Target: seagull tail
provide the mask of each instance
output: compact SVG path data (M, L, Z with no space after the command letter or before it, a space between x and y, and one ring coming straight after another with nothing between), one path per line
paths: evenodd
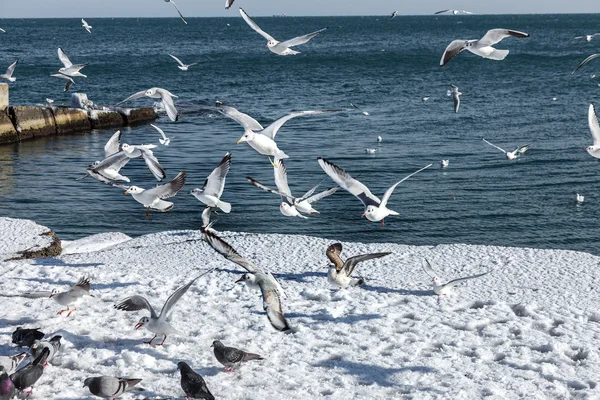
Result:
M231 209L231 204L227 202L221 201L220 200L217 204L217 207L220 209L225 213L230 213Z
M389 215L399 215L399 213L395 211L391 210L388 209L389 213Z
M278 149L278 151L275 155L275 158L278 159L286 159L290 157L282 151Z
M485 57L486 58L500 61L505 59L509 53L509 50L505 50L493 49L495 50Z

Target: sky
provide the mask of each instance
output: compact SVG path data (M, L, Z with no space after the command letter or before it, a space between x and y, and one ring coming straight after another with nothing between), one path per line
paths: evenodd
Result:
M470 0L433 0L407 3L399 0L236 0L231 10L224 10L225 0L176 0L177 4L185 16L193 17L238 16L237 8L242 7L252 16L290 15L384 15L396 10L402 15L432 14L437 11L450 8L461 9L483 14L532 13L600 13L600 0L514 0L492 1ZM162 0L0 0L0 18L81 17L172 17L173 7Z

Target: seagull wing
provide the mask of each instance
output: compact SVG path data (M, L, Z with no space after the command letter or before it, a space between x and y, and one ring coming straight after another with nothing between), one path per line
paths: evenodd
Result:
M7 76L11 77L19 61L20 60L17 60L14 62L7 68L6 73Z
M107 169L112 169L118 172L122 167L128 163L130 159L124 151L119 151L107 157L103 160L93 166L92 170L96 172Z
M279 331L286 331L290 329L289 325L283 313L279 291L276 284L272 283L266 276L261 279L257 280L263 297L263 309L266 311L269 321L273 327ZM267 274L259 274L263 276Z
M177 289L167 300L163 306L160 313L159 320L165 320L170 313L171 309L175 304L188 290L194 283L197 279L206 274L214 270L214 268L205 272L193 279L185 285Z
M158 186L152 189L146 190L149 195L153 195L161 199L163 199L175 196L183 187L185 184L187 172L186 171L182 171L171 181L163 185Z
M329 28L324 28L317 31L301 36L282 42L279 44L280 46L291 47L303 44L307 42L322 32L328 29Z
M234 120L244 127L244 129L248 129L254 131L260 131L264 129L260 123L253 118L248 115L243 113L232 107L228 106L223 103L218 101L216 104L217 110L222 114Z
M346 276L350 277L357 264L363 261L371 259L380 258L391 254L391 252L383 252L381 253L376 253L360 255L351 257L346 260L344 264L342 269L346 270Z
M333 113L342 112L345 110L313 110L309 111L302 111L294 112L278 119L272 123L267 127L263 129L261 133L274 140L277 133L280 128L289 120L293 118L301 116L328 113Z
M138 295L134 295L123 299L113 306L115 309L126 311L135 311L145 309L150 311L151 317L155 319L158 318L155 311L146 298Z
M155 129L156 129L165 141L168 140L168 139L165 134L163 130L155 125L153 124L149 124Z
M145 95L146 91L140 91L130 96L124 100L116 104L117 105L119 105L125 102L136 99L140 98L145 97Z
M260 28L247 14L241 7L239 10L242 17L245 21L250 27L269 41L276 41L275 39Z
M161 97L161 99L167 113L167 114L171 121L177 121L178 119L178 112L174 104L174 103L173 99L168 91L164 91L160 90L162 91L158 91Z
M589 109L588 120L590 129L593 139L593 144L596 146L600 145L600 126L598 118L593 104L591 104Z
M380 205L385 207L394 190L398 185L411 177L428 168L432 166L434 164L430 164L410 174L395 184L386 191L383 197Z
M50 76L63 79L67 81L64 90L66 93L74 82L74 80L68 76L64 75L59 73L60 74L53 74Z
M211 173L206 180L202 189L209 195L212 195L220 198L223 192L225 183L226 177L230 169L231 163L231 153L227 152L219 164Z
M180 11L177 6L173 0L169 0L170 3L173 4L173 5L177 11L180 17L185 24L187 24L187 22Z
M329 189L314 195L306 199L305 200L310 204L328 196L329 196L341 189L341 188L342 187L339 186L332 188Z
M444 288L451 288L465 281L481 277L488 274L490 272L486 272L484 273L475 275L456 279L450 281L444 285Z
M68 68L72 66L73 65L70 60L66 53L63 49L59 47L58 50L58 56L60 60L63 64L65 68Z
M284 163L282 159L277 159L278 168L274 168L274 178L276 186L279 192L283 194L291 197L291 192L288 185L287 174L287 170Z
M150 170L156 179L160 181L166 177L166 172L164 168L160 163L151 150L145 148L140 146L136 148L142 153L142 157ZM166 197L171 197L170 195Z
M229 9L234 2L236 0L225 0L225 9Z
M448 45L443 54L440 62L440 66L444 66L446 64L454 57L459 54L466 49L465 42L464 40L454 40Z
M171 57L181 66L185 66L182 61L178 58L170 54L167 54Z
M113 134L104 147L105 157L107 157L111 156L111 155L119 152L121 135L121 131L119 130Z
M572 73L573 74L582 67L590 61L596 58L600 57L600 53L596 53L598 54L594 54L588 57L582 62L579 65Z
M445 13L450 11L454 11L450 9L446 9L446 10L439 11L434 13L434 15Z
M249 260L240 255L235 249L212 231L206 229L202 229L205 241L218 253L228 260L239 265L248 271L254 273L261 270L259 267Z
M321 167L328 176L337 184L358 198L366 208L370 205L379 206L381 202L379 198L372 194L366 186L357 180L353 178L341 168L334 164L323 158L319 157L318 162Z
M481 139L486 143L499 150L506 154L507 152L503 149L489 142L483 138Z
M522 32L513 30L505 29L492 29L487 32L479 41L479 45L480 44L487 46L491 46L501 41L505 38L512 36L518 38L526 38L530 36L529 34Z
M422 266L427 275L432 279L436 279L438 275L436 273L433 269L431 265L427 259L425 259L426 264L422 264Z

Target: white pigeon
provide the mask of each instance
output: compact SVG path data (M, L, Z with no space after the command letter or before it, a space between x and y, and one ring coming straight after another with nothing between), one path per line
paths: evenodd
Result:
M240 10L240 14L249 26L258 33L268 40L267 47L274 53L282 56L299 54L300 52L291 49L291 47L297 46L306 43L314 37L328 28L325 28L309 34L301 36L282 42L278 41L260 28L246 13L241 7Z
M69 77L77 77L75 76L84 77L88 77L80 72L78 72L89 64L73 64L66 53L63 49L59 47L58 50L58 56L63 65L63 67L58 70L59 74L65 75Z
M50 76L55 77L62 79L67 81L66 82L65 87L63 91L66 92L68 91L70 87L74 84L74 80L70 77L59 73L60 74L53 74Z
M441 160L441 167L443 168L447 168L449 165L449 161L448 159L445 159Z
M188 70L190 66L196 65L199 63L185 64L178 58L170 54L167 54L171 57L179 64L178 67L179 69L183 71L187 71Z
M163 105L167 114L171 121L178 121L178 112L175 107L173 99L178 97L176 96L165 89L154 87L145 91L141 91L134 94L130 96L126 99L118 103L117 102L117 106L125 102L136 99L146 97L150 98L159 99L160 98Z
M584 203L585 198L584 196L579 194L580 193L576 193L576 199L577 203Z
M503 152L508 160L513 160L517 159L519 155L524 153L528 149L529 144L517 147L514 151L510 152L508 152L505 150L491 143L485 139L483 138L482 140L489 145ZM520 150L525 149L525 151Z
M187 25L187 22L180 11L176 4L173 0L164 0L165 2L170 3L174 6L178 13L182 21Z
M448 96L450 96L453 98L454 106L454 112L457 113L459 109L460 105L460 97L463 93L459 91L458 87L454 85L451 85L451 90L448 90Z
M162 212L170 211L174 205L172 202L165 201L163 200L174 196L184 187L187 173L183 170L171 181L167 183L148 190L135 186L127 187L123 194L131 194L135 200L146 208L146 218L150 219L149 211L152 210Z
M170 144L170 138L167 138L163 130L157 126L153 124L150 124L150 126L151 126L158 131L161 136L161 137L159 140L159 141L162 145L167 146Z
M450 9L445 9L447 10L442 10L434 13L434 15L436 15L446 13L450 13L454 15L458 15L463 14L470 15L475 13L468 11L464 10Z
M595 36L599 36L600 34L600 33L596 33L594 34L586 35L575 37L574 40L579 39L584 39L588 42L590 42Z
M58 292L57 290L53 289L50 296L56 303L67 308L63 310L61 310L56 314L61 315L65 312L68 312L67 317L69 317L73 312L77 310L76 306L70 311L70 305L74 304L81 298L86 295L89 295L93 297L89 292L90 290L90 282L89 278L83 277L79 279L79 281L68 290L64 292Z
M513 36L519 38L526 38L530 36L529 34L518 31L506 29L491 29L480 40L455 40L449 44L443 54L440 62L440 66L443 66L453 58L464 50L467 50L481 57L496 60L502 60L509 54L509 50L502 50L496 49L492 46L498 43L507 37Z
M596 53L598 54L593 54L588 57L578 65L578 67L571 73L573 74L582 67L590 61L596 58L600 57L600 53Z
M590 155L596 158L600 158L600 126L597 114L596 113L594 105L590 104L589 108L588 117L589 128L593 139L593 145L589 146L585 149Z
M426 264L423 264L423 268L427 274L432 280L433 284L433 290L435 294L442 296L449 294L455 286L463 282L480 277L487 275L489 271L484 273L452 280L446 283L443 283L431 266L427 259L425 259Z
M229 9L231 7L235 0L225 0L225 9Z
M195 188L189 192L200 201L209 207L215 208L216 207L226 213L231 212L231 204L221 200L224 189L226 177L230 169L231 163L231 153L228 152L223 158L215 169L211 173L205 181L202 188Z
M157 314L149 302L145 297L138 295L128 297L118 302L114 307L119 310L128 311L136 311L144 309L150 311L150 317L142 317L135 326L136 331L143 326L155 335L150 341L144 343L151 345L154 339L159 335L163 335L163 341L157 346L162 346L169 334L182 334L170 324L171 310L174 306L188 290L197 279L213 270L211 269L198 276L185 285L180 287L167 299L161 310L160 314Z
M12 75L18 63L18 58L16 61L9 66L4 74L0 74L0 79L5 79L11 82L15 82L17 80Z
M390 187L385 193L381 200L370 192L366 186L351 176L341 168L334 164L323 158L319 157L318 162L321 167L328 176L337 184L359 199L363 203L365 210L362 216L373 222L382 221L382 226L384 226L384 219L389 215L398 215L398 213L387 208L387 203L395 188L401 183L418 173L432 166L432 163L410 174Z
M89 25L85 20L86 19L81 19L82 25L88 33L91 33L92 26Z
M328 282L342 288L346 288L350 286L359 286L365 283L364 277L354 278L353 279L352 274L357 264L363 261L371 259L380 258L391 254L391 252L373 253L354 256L349 258L344 261L341 257L342 247L342 243L334 243L327 248L326 253L327 257L333 265L328 269Z

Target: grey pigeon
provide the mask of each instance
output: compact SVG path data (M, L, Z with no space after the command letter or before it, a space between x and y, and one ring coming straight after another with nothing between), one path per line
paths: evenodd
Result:
M24 359L28 357L28 353L24 352L11 356L0 356L0 366L4 368L4 371L8 374L15 372L18 366Z
M261 360L263 359L260 355L246 352L242 350L236 348L230 347L225 346L221 341L215 340L212 345L214 349L214 354L218 361L226 367L225 369L228 373L233 371L233 367L240 364L244 361L255 360Z
M47 363L54 359L54 356L60 351L61 347L61 342L62 336L58 335L54 335L51 339L42 341L36 340L30 348L30 353L35 359L46 347L49 351L49 355L47 359Z
M39 340L43 338L45 334L39 330L41 328L25 329L18 327L12 334L12 343L20 347L31 347L35 340Z
M0 366L0 400L10 400L14 396L16 391L15 387L13 383L6 372L3 366Z
M214 400L214 396L210 392L202 376L197 373L185 362L180 362L176 365L181 373L181 386L186 395L187 398L198 399Z
M32 386L39 380L43 373L47 358L50 352L48 348L44 348L39 356L29 365L10 375L10 377L15 387L19 392L23 392L26 388L30 388L27 396L31 395L32 391Z
M99 397L114 399L128 390L143 380L141 379L136 379L118 378L107 376L100 376L96 377L91 377L85 379L83 388L87 386L92 394Z

